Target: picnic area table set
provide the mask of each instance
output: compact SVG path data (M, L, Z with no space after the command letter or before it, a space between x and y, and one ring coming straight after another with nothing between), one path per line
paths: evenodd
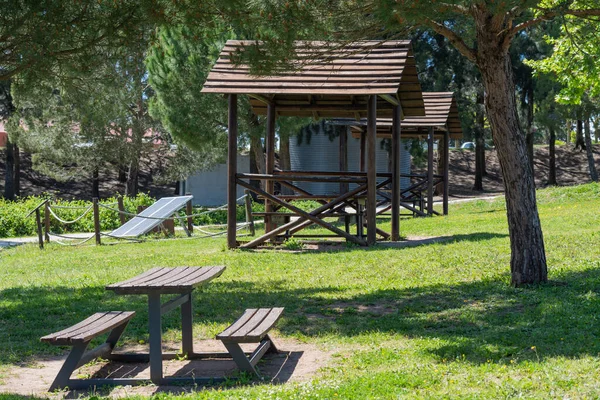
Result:
M157 385L217 383L225 380L225 376L199 377L164 377L163 372L163 360L171 360L179 358L182 354L172 353L163 353L162 348L162 316L171 311L180 308L181 322L182 352L188 360L201 359L232 358L240 370L259 376L255 366L266 352L278 352L268 333L283 313L282 307L247 309L240 318L215 337L226 346L227 352L195 352L193 341L193 317L192 296L195 289L208 283L222 274L226 268L225 266L198 267L154 268L130 279L106 286L106 290L112 291L118 295L146 295L148 299L149 339L149 353L112 353L116 345L129 322L136 314L132 311L119 311L99 312L72 326L61 331L42 337L42 341L53 345L68 346L72 348L49 390L65 389L83 389L95 386L136 385L152 383ZM149 362L150 379L140 378L104 378L72 379L71 376L76 369L99 357L112 361L125 362ZM109 333L105 342L93 349L86 351L92 340L105 333ZM257 348L251 353L245 353L239 343L258 343ZM160 297L164 295L178 295L163 303Z

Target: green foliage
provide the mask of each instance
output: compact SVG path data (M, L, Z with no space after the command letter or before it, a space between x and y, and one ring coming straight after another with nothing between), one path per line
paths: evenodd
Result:
M26 215L49 196L32 196L14 201L9 201L0 198L0 237L10 237L33 236L37 234L34 214L26 218ZM76 219L91 206L91 202L82 200L70 200L52 199L51 207L56 206L53 210L61 219L69 221ZM75 223L66 225L51 217L51 231L55 233L82 232L94 232L93 214L90 210L87 215ZM118 213L103 207L99 207L101 230L111 230L121 226ZM134 197L123 197L125 211L136 214L138 206L148 206L156 201L146 194L141 193ZM115 209L117 199L113 197L101 201L100 203ZM41 209L42 220L44 217L44 209ZM73 207L73 209L63 209L59 207Z
M283 244L283 248L287 250L293 251L302 250L304 246L302 242L302 241L299 240L292 237L292 238L287 239Z

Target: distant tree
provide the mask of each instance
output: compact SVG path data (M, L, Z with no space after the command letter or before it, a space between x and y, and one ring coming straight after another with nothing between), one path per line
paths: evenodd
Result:
M568 24L563 27L560 35L556 37L546 36L546 41L553 46L553 52L551 57L530 63L538 72L551 74L564 86L556 97L558 101L564 104L581 105L577 111L577 124L575 148L586 150L590 175L593 182L598 180L591 144L591 131L587 126L594 111L594 102L590 99L600 99L600 67L597 61L600 57L600 21L596 20L581 21L577 19L566 17ZM584 124L586 127L584 136Z

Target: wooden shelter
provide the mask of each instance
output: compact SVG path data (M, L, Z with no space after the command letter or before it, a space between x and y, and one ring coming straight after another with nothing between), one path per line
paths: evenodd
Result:
M255 247L284 233L293 234L312 224L317 224L348 240L361 245L374 244L378 235L395 240L399 239L399 171L398 158L401 123L402 118L425 116L424 103L410 41L368 41L345 44L322 42L297 42L293 69L268 76L251 75L249 65L235 65L234 60L238 54L253 46L260 46L260 42L230 40L226 44L218 60L208 76L202 92L227 94L229 103L228 190L228 247L237 247L236 234L236 185L240 185L265 198L266 234L246 244L242 247ZM275 171L275 122L277 116L311 116L315 118L366 118L365 152L366 156L365 169L359 173L313 171L309 172ZM249 95L254 113L267 115L266 152L266 174L238 174L236 167L237 141L237 98L239 94ZM376 139L377 119L390 118L391 124L393 169L383 182L377 183L375 143ZM313 195L295 186L294 181L320 181L358 184L356 188L331 198ZM377 189L389 184L392 189L392 235L376 229ZM344 215L348 206L357 211L357 235L353 235L325 221L326 217ZM323 205L310 212L305 212L288 202L295 199L315 199ZM298 217L280 226L273 225L273 218L278 216L275 206L286 208ZM293 196L274 195L275 181L295 191ZM265 181L265 190L250 185L250 179ZM363 224L367 229L366 241L362 236Z
M449 139L462 139L463 134L458 112L457 102L452 92L422 92L426 116L408 117L402 121L402 139L419 139L426 138L428 143L428 163L426 176L410 176L416 180L407 188L401 191L401 205L417 214L422 216L435 214L433 207L434 186L442 185L443 207L443 214L447 215L448 209ZM336 121L351 127L353 137L361 139L361 152L364 152L363 144L366 133L367 120L363 119L359 121L354 120ZM384 118L377 120L377 138L392 138L393 123L392 119ZM434 174L434 161L433 156L434 142L437 138L440 152L440 161L438 165L438 175ZM425 207L416 208L415 203L421 200L422 192L426 192Z

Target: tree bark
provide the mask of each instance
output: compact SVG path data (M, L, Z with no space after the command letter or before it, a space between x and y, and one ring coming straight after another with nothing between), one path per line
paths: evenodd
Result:
M527 150L531 168L534 177L535 179L534 156L534 133L533 129L534 107L534 92L533 83L527 88L527 134L526 138L527 146Z
M4 198L8 200L15 200L14 170L14 148L12 143L9 137L6 144L5 153L5 177Z
M509 233L511 246L511 283L515 286L547 282L547 267L543 236L537 208L535 187L525 139L518 121L515 88L512 73L511 61L507 50L502 45L502 33L492 28L489 15L485 13L477 16L476 23L478 48L476 61L481 73L486 93L485 101L486 111L491 127L493 139L497 150L504 181Z
M283 170L291 170L290 145L290 139L289 135L280 135L280 152L279 150L280 168ZM282 194L289 195L294 194L294 191L284 186L281 186L280 190Z
M591 138L590 119L586 117L585 124L585 138L586 150L591 180L594 182L598 182L598 174L595 166L594 157Z
M21 188L21 164L20 153L20 149L15 143L14 148L14 188L15 196L20 196L21 194L20 190Z
M580 152L586 150L586 147L583 135L583 121L580 119L577 120L576 138L574 150L580 148Z
M566 140L565 142L568 146L571 142L571 136L572 122L569 120L567 120L566 123Z
M127 175L126 190L126 195L131 197L135 197L138 193L139 163L139 158L138 160L134 160L130 163Z
M550 127L549 132L549 171L547 185L557 185L556 174L556 146L555 148L556 142L556 133L554 127Z
M254 158L255 164L257 168L258 173L264 174L266 170L265 155L261 140L259 136L251 135L250 138L250 150ZM258 185L262 185L261 181L257 181Z
M92 198L100 198L99 185L99 169L95 168L92 173Z
M485 175L485 154L484 125L484 93L482 88L477 93L476 120L476 125L474 131L476 148L475 149L475 154L476 158L475 163L475 180L473 190L478 191L483 191L483 178Z

